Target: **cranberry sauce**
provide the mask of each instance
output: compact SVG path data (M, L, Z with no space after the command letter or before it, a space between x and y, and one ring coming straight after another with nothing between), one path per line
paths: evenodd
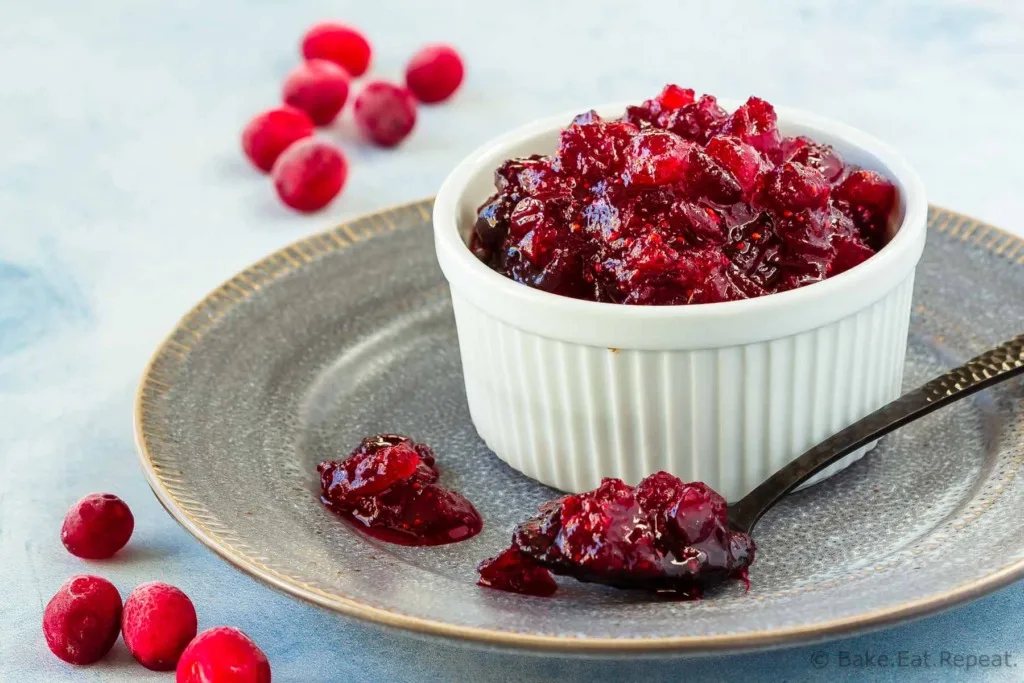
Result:
M885 244L887 223L898 198L895 186L879 174L846 164L832 147L803 137L783 137L778 130L775 111L768 102L753 96L730 115L712 97L670 84L655 98L628 108L621 120L603 120L593 111L578 115L562 133L556 155L508 159L495 172L496 193L479 208L469 247L491 268L523 284L560 295L603 302L660 305L709 303L749 298L789 290L826 279L860 264Z
M495 557L485 560L478 565L479 578L477 585L505 591L548 598L557 590L557 586L549 571L536 563L528 556L513 547L505 550Z
M755 544L747 534L729 530L726 521L726 501L702 482L686 483L663 471L644 479L634 488L617 479L606 478L597 489L541 504L536 515L515 527L511 549L479 565L480 585L534 595L548 595L555 591L548 575L537 572L539 568L587 582L673 593L690 598L700 598L706 589L732 578L747 581L747 572L755 557Z
M346 460L322 462L318 467L323 503L364 531L377 538L398 544L420 546L447 544L471 538L482 530L482 519L472 504L460 494L437 484L439 473L432 450L427 446L402 435L381 434L365 438Z

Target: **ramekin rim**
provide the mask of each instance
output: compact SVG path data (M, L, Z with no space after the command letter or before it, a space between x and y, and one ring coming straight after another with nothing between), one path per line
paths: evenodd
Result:
M772 310L784 311L802 307L852 289L887 269L913 258L907 270L914 268L921 251L926 224L927 202L923 181L902 155L887 143L853 126L808 112L788 107L775 107L780 121L826 132L870 153L882 162L905 195L906 207L902 221L893 239L872 258L842 274L800 288L748 299L707 304L644 306L582 300L542 291L517 282L491 269L474 255L460 236L457 213L459 200L485 160L501 149L507 149L523 139L564 126L581 110L545 117L517 127L482 144L465 157L446 178L436 196L433 211L435 242L444 271L447 259L441 259L441 250L479 286L499 291L525 305L540 306L551 312L617 316L627 321L674 320L697 322L701 320L740 316L755 311L763 314ZM629 100L590 107L600 112L621 112L636 101ZM730 111L739 101L722 98L718 101Z

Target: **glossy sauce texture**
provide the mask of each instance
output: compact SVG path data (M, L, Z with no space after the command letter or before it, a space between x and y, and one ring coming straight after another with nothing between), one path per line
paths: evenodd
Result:
M749 298L793 289L831 277L862 263L884 246L886 225L898 198L895 186L881 175L846 164L832 147L801 137L782 137L773 106L754 96L730 114L714 98L669 84L657 97L627 109L621 120L603 120L593 111L580 114L561 133L557 153L507 160L495 172L496 193L479 208L469 247L494 270L528 286L573 298L624 304L668 305L710 303Z

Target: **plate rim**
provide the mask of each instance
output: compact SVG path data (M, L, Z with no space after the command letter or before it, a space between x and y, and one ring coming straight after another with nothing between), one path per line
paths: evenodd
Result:
M429 223L432 196L355 216L328 229L314 233L280 248L234 275L212 291L186 312L154 351L146 365L136 390L133 408L133 435L143 474L158 501L175 521L205 546L234 567L278 591L349 617L419 634L503 648L574 654L691 653L754 650L789 644L794 645L880 628L933 614L989 594L1024 577L1024 559L997 568L989 574L946 591L851 616L811 624L736 633L628 638L597 638L517 632L462 625L387 610L345 596L333 594L277 571L240 551L187 510L168 487L150 455L149 444L154 435L145 418L145 395L164 392L170 387L153 377L154 367L166 353L182 353L172 349L176 336L184 330L199 336L185 323L213 306L222 314L246 300L262 286L249 282L248 290L239 286L240 278L265 264L283 261L301 269L296 254L307 264L316 259L307 255L335 251L350 245L339 242L339 232L350 237L353 244L379 233L357 234L354 225L378 217L391 232L397 228L389 216L414 209ZM1001 242L997 255L1013 244L1009 259L1021 252L1017 263L1024 263L1024 237L954 211L930 204L929 209L944 218L930 229L973 241L978 247L986 236L997 234L983 246L988 251ZM223 296L226 290L244 295L239 299ZM969 224L975 228L960 236L959 231Z

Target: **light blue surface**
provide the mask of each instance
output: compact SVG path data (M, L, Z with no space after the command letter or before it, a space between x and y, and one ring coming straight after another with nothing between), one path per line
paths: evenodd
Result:
M670 79L724 96L762 95L770 100L844 119L900 146L923 175L933 201L1024 234L1019 195L1024 169L1024 9L1016 2L850 2L701 3L588 2L327 2L3 0L0 4L0 423L0 682L173 680L171 675L145 672L119 644L109 662L76 670L50 656L39 631L42 605L70 574L86 571L107 575L125 594L137 583L158 578L182 586L198 606L201 627L230 623L248 631L269 654L276 681L823 680L827 678L1024 680L1024 669L839 668L840 652L929 653L937 666L943 650L963 654L1008 653L1024 662L1024 588L1019 584L956 611L871 635L808 648L702 660L589 662L484 653L374 630L292 601L233 571L179 529L151 496L137 467L131 432L132 393L148 355L185 310L220 281L279 246L352 215L432 194L456 160L491 136L531 118L597 102L646 96ZM415 135L397 151L375 151L336 131L352 163L345 195L315 218L290 214L278 204L266 179L248 168L238 149L238 133L250 115L275 103L281 78L296 60L296 39L310 23L328 16L348 20L366 29L377 50L376 73L396 77L408 55L424 41L451 41L468 56L469 81L453 103L423 110ZM74 499L99 489L126 497L136 513L137 531L129 548L115 561L86 563L66 554L57 538L62 514ZM812 657L820 650L829 658L823 670L814 669Z

